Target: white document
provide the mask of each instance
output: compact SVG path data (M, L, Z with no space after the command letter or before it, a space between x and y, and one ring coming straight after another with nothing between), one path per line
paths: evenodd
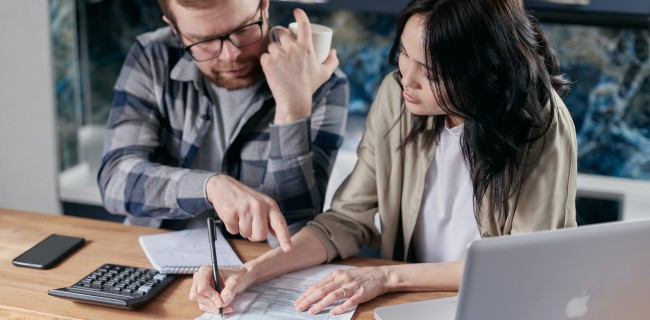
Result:
M141 246L153 268L164 274L169 274L192 273L197 271L200 266L205 265L211 265L211 257L208 234L207 228L203 228L139 236L139 241ZM236 254L219 229L216 227L216 247L217 259L219 267L237 267L242 265L242 262Z
M308 286L322 279L334 270L341 269L354 268L349 266L330 264L325 264L284 275L252 287L237 296L233 302L234 313L224 315L224 319L235 320L279 319L288 320L314 319L321 320L350 320L356 309L352 309L343 314L333 316L329 314L330 308L344 302L341 300L315 315L304 312L300 313L295 311L294 302L300 295L306 291ZM205 313L194 320L220 319L219 315Z

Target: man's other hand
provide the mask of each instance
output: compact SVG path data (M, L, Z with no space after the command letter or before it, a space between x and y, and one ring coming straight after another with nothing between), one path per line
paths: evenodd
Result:
M274 120L274 124L286 123L303 119L311 115L312 101L312 96L320 86L328 80L339 65L336 50L331 49L327 60L321 64L316 58L313 47L310 22L305 12L301 9L294 9L294 16L298 25L297 37L293 35L288 29L281 27L275 27L270 32L275 34L275 41L269 42L268 51L261 56L261 64L270 89L276 102L276 112Z

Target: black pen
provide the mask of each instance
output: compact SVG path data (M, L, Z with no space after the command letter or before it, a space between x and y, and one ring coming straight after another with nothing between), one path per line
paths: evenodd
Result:
M219 282L219 277L216 250L215 219L209 218L207 220L209 241L210 245L211 257L213 273L213 277L215 285L215 290L221 295L221 290ZM223 318L223 307L220 307L219 310L222 320Z

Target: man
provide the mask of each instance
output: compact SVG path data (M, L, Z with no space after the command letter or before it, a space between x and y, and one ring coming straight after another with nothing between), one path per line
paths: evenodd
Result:
M313 52L308 18L301 9L293 12L300 27L296 38L283 28L274 33L276 42L269 42L268 0L159 0L167 27L139 36L127 57L115 87L115 98L108 120L102 164L98 179L105 207L112 213L127 214L126 223L158 227L164 219L186 219L204 225L205 217L216 212L228 231L256 241L266 239L268 232L275 233L284 250L291 248L286 222L298 227L313 214L283 217L282 212L320 212L330 171L341 143L346 119L349 91L347 79L337 67L339 62L333 49L323 65L317 62Z

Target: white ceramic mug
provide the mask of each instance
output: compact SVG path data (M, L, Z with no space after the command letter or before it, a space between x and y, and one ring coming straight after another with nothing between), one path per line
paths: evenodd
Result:
M331 46L333 31L331 28L320 24L310 23L312 36L312 40L315 54L318 61L322 63L327 59ZM289 30L295 35L297 35L298 26L299 25L295 22L289 24Z

